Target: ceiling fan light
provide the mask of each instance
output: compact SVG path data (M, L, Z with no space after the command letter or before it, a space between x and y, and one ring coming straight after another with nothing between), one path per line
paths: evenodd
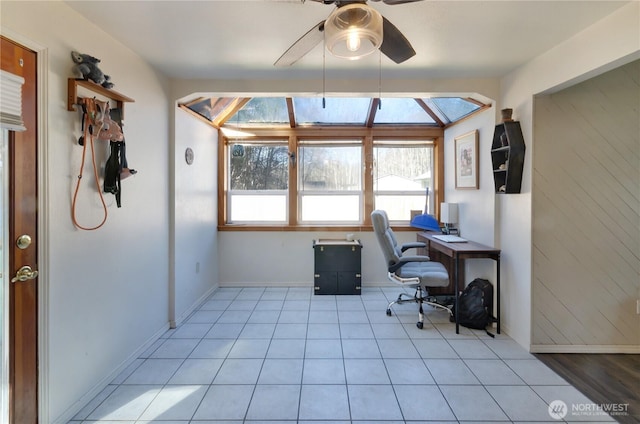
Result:
M363 3L354 3L335 9L327 19L324 28L326 46L330 53L337 57L355 60L370 54L379 48L383 40L383 19L379 12Z

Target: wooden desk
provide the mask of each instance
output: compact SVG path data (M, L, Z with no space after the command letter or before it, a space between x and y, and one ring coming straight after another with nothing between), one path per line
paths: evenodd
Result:
M443 263L449 272L450 278L454 288L454 293L459 293L461 288L464 288L464 259L483 258L495 259L497 268L496 285L496 315L497 333L500 335L500 249L498 249L469 240L461 243L448 243L432 237L439 234L434 232L421 232L417 234L417 240L425 243L429 255L432 259ZM459 333L459 327L457 313L458 311L456 307L455 322L456 320L456 333Z

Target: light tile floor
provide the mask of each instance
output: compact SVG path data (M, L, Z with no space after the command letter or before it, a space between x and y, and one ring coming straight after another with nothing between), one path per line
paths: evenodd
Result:
M552 422L612 422L609 416L573 414L571 405L593 405L587 398L504 334L491 338L485 332L461 328L458 335L446 312L427 308L424 330L416 329L417 308L415 304L395 305L392 317L385 314L388 301L397 298L398 287L364 288L361 296L315 296L310 288L220 288L177 329L170 330L78 413L69 424L234 424L249 423L350 424ZM563 400L568 412L563 421L552 418L548 406Z

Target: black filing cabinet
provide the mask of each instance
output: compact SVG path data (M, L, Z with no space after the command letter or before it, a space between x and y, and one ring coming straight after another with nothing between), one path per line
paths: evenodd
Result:
M361 250L362 246L359 240L350 241L348 240L336 240L321 239L313 241L314 255L314 293L317 295L357 295L361 294Z

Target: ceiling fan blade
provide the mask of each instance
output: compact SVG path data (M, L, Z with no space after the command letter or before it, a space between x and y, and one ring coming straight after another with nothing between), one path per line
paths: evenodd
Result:
M290 47L282 55L274 64L274 66L283 67L292 65L308 53L312 49L321 42L323 41L324 35L324 25L325 21L323 20L313 27L301 37Z
M403 62L414 56L416 53L412 46L406 38L400 31L400 30L385 18L383 16L383 41L380 47L381 52L398 64Z

